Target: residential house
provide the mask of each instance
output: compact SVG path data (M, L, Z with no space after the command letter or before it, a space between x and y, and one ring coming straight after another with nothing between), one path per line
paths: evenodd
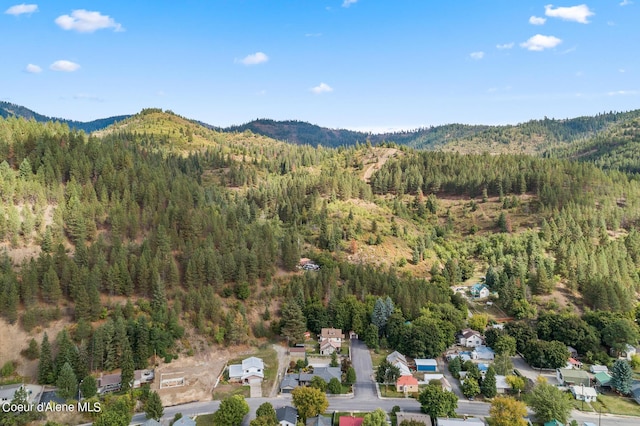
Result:
M461 346L468 347L475 347L483 344L483 339L482 335L478 331L469 328L463 329L458 337L458 341Z
M242 361L242 364L237 364L229 365L229 380L240 382L245 384L254 383L260 383L264 378L264 364L262 359L255 357L250 357Z
M445 376L442 374L436 374L430 373L432 374L424 374L424 382L425 384L429 384L430 382L435 380L440 382L441 385L443 390L452 391L452 387Z
M10 403L14 398L16 392L20 389L24 389L27 394L27 403L36 403L40 402L40 398L44 387L37 385L11 384L13 385L4 385L0 386L0 406L5 403Z
M279 426L296 426L298 417L297 409L291 406L283 406L285 407L280 407L276 409L276 416Z
M437 370L437 361L434 359L415 359L416 369L417 371L422 372L436 372Z
M599 365L595 364L597 365L591 365L589 370L590 370L591 373L596 374L600 372L604 372L608 373L608 371L609 371L607 366Z
M475 347L471 354L471 359L476 360L482 360L489 361L494 360L495 356L495 352L489 347L482 345L480 345Z
M283 393L289 393L298 386L299 386L298 376L300 375L297 374L286 374L280 384L280 392Z
M419 384L417 379L412 376L400 376L396 383L396 392L413 393L417 393L419 390Z
M299 386L309 386L313 377L318 376L328 383L333 378L341 379L342 373L340 367L315 367L313 373L294 373L285 375L280 385L280 393L291 393L292 390Z
M610 382L612 378L613 377L606 372L599 372L595 374L595 381L597 386L602 387L610 387Z
M579 361L572 357L570 357L567 362L566 368L569 369L581 369L583 365L583 363Z
M296 346L291 348L289 348L289 354L291 359L294 360L302 359L303 361L306 357L306 350L304 346L304 345L300 346Z
M417 423L421 423L426 426L431 426L431 419L429 415L425 414L413 413L409 413L400 411L396 413L397 424L399 425L404 421L412 421Z
M631 361L631 357L636 354L636 348L633 346L627 343L621 351L616 351L615 349L611 348L610 355L612 356L616 356L619 358L623 358L627 360L627 361Z
M326 417L321 415L318 415L318 416L306 419L306 426L332 426L332 422L330 417Z
M400 375L411 375L411 373L406 360L405 356L397 351L394 351L386 357L387 361L392 365L396 366L400 371Z
M362 426L364 419L363 417L345 416L340 416L339 419L339 426Z
M111 392L119 391L121 388L121 376L120 372L115 374L111 374L103 375L97 379L97 388L98 394L103 394Z
M595 388L587 386L571 386L570 389L575 399L580 401L591 402L595 401L597 397L597 393Z
M439 426L486 426L485 422L479 419L475 418L467 418L463 419L455 418L437 418L436 425Z
M578 358L579 355L578 354L577 350L571 346L567 346L567 349L570 355L570 357L574 358Z
M319 336L320 352L323 355L330 355L335 352L339 352L341 348L342 343L345 337L341 329L329 328L322 328Z
M489 297L490 293L490 291L488 287L484 284L480 283L473 285L470 290L472 297L477 298L475 299L480 299Z
M133 388L138 388L145 384L153 382L154 378L154 370L144 369L146 370L134 370L134 379Z
M507 392L512 387L507 383L506 378L506 376L502 375L497 375L495 376L496 382L496 389L498 394L503 394Z
M574 385L574 386L579 385L590 386L590 378L589 374L585 371L581 370L567 369L556 369L556 376L559 382L563 385L567 386Z
M196 426L196 422L192 419L189 417L181 417L181 418L174 422L173 425L174 426Z

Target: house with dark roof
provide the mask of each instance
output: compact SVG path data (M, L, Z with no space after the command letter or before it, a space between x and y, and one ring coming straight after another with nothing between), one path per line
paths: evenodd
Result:
M289 374L285 375L280 385L280 393L291 393L292 390L299 386L299 382L298 380L299 374L295 373L293 374Z
M115 374L109 374L103 375L97 379L97 390L98 394L102 394L119 391L121 388L121 376L120 372Z
M276 409L276 417L278 422L280 426L296 426L298 417L297 409L291 406L283 406L285 407L280 407Z

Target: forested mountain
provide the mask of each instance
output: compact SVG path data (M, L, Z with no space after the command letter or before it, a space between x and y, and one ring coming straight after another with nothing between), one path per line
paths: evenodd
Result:
M71 128L84 131L88 133L105 128L116 122L129 117L129 115L123 115L100 119L95 120L88 122L82 122L58 118L47 117L22 106L6 102L0 101L0 117L6 118L9 117L20 117L28 120L33 119L38 122L42 122L57 121L61 123L66 124Z
M640 118L634 118L617 124L607 131L581 143L572 144L566 147L549 150L545 155L553 157L566 158L586 162L591 162L603 168L619 170L630 173L640 173Z
M227 133L208 129L172 113L150 108L89 137L61 123L39 123L12 117L0 120L0 239L0 311L5 321L18 322L26 331L62 315L77 322L69 334L59 336L55 346L62 359L43 364L39 381L53 384L68 358L78 378L90 372L146 366L153 351L169 360L175 355L187 355L178 342L187 327L214 345L233 345L282 334L295 343L306 329L315 333L328 326L357 331L371 346L388 346L413 357L435 357L454 341L455 333L467 325L467 303L449 288L482 275L506 314L516 320L509 330L526 354L544 353L546 341L581 342L579 350L593 359L607 359L606 350L620 346L609 327L622 327L635 317L640 278L640 183L636 176L617 170L605 170L592 163L522 155L464 155L457 153L422 151L391 144L334 149L284 143L248 131ZM548 324L572 321L585 329L589 338L552 332L556 327L535 329L542 318ZM320 271L301 272L295 267L302 256L318 261ZM560 123L540 123L541 129L568 129ZM574 135L589 133L589 126L575 124Z
M640 116L640 110L624 113L607 113L570 119L553 119L533 120L516 125L498 126L451 124L400 132L375 134L338 129L329 129L299 121L278 121L263 119L224 129L224 131L242 131L247 130L291 143L328 146L349 146L369 141L373 144L391 142L419 149L436 150L440 149L465 153L478 153L487 152L540 154L545 149L591 138L606 130L613 124L630 120Z

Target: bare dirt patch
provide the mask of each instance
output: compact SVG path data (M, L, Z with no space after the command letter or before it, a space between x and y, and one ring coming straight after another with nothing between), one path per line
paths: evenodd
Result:
M45 329L38 327L30 332L24 331L17 322L14 324L8 324L5 320L0 320L0 365L12 360L18 363L16 371L18 375L34 383L36 382L38 360L30 361L20 355L21 350L26 349L32 337L40 344L45 331L47 332L49 341L53 343L57 335L65 326L70 324L67 320L60 320L50 323L49 327Z
M362 178L365 182L368 182L375 171L380 169L388 160L390 158L396 154L397 149L393 148L374 148L374 151L378 158L376 162L367 166Z

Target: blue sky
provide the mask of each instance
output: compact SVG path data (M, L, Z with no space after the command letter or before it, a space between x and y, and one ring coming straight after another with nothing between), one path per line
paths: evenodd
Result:
M145 107L159 107L218 126L240 124L257 118L298 119L328 127L378 131L453 123L507 124L545 117L563 118L640 108L640 0L605 0L551 4L547 1L461 0L454 2L416 0L282 0L99 1L53 0L22 3L0 0L0 38L3 42L0 70L0 99L25 106L43 114L85 121L114 115L134 113Z

